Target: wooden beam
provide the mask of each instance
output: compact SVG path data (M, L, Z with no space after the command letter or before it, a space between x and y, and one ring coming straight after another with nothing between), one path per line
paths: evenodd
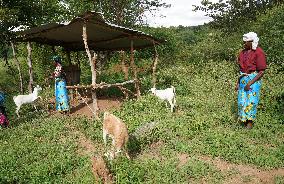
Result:
M134 62L134 53L133 40L131 40L131 49L130 62L132 70L134 75L135 85L136 90L137 98L140 98L141 96L140 88L138 79L137 75L137 71L136 66Z
M69 89L90 89L88 88L96 89L100 89L104 88L113 87L122 86L128 84L135 83L135 80L128 80L130 81L126 81L121 83L117 83L111 84L103 83L92 85L94 84L88 85L80 85L70 86L66 86L68 90Z

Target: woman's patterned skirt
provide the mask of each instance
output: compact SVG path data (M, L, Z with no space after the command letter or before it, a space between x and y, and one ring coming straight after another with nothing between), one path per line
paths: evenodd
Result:
M249 90L247 91L244 90L245 87L247 83L253 79L257 74L256 72L249 74L245 74L241 72L241 75L243 75L240 80L239 88L238 93L238 111L239 119L244 122L244 121L249 120L255 120L256 116L257 108L257 104L258 106L260 96L260 92L262 81L260 80L256 81L255 83L251 85Z
M68 92L66 86L66 81L64 79L60 78L56 78L55 81L55 89L56 105L56 110L59 111L69 111L70 107L69 106L69 101Z

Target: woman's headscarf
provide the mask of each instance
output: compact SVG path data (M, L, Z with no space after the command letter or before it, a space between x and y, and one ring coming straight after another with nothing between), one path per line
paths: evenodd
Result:
M259 39L256 33L252 32L250 32L243 35L243 41L252 41L252 49L255 50L256 50L256 47L257 49Z
M52 57L52 60L56 62L61 64L61 57L57 55L56 55Z

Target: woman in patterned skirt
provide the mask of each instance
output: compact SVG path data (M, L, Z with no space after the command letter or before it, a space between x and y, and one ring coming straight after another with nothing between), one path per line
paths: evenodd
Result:
M267 66L266 63L266 57L264 52L258 45L259 38L258 38L256 33L252 32L243 35L244 49L240 53L238 59L239 64L240 68L240 76L237 82L236 89L238 92L238 110L239 118L245 125L249 129L251 129L253 125L253 122L256 118L257 106L259 102L260 95L260 91L262 83L261 79Z
M69 112L70 108L69 105L69 101L68 92L66 86L66 75L63 69L61 62L61 58L58 56L53 56L52 61L53 59L55 67L55 71L53 73L52 78L55 78L55 94L56 102L55 100L56 106L56 110L60 112L65 113Z

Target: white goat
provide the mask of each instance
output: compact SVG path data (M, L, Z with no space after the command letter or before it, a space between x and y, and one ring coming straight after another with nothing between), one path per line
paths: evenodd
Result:
M13 97L14 103L15 103L17 107L16 108L16 113L18 116L19 118L19 113L20 107L24 104L33 103L37 98L41 98L42 99L39 95L38 97L38 92L42 90L42 88L38 85L34 88L33 93L26 95L21 95L15 96ZM33 105L35 108L37 110L36 106L34 105Z
M163 90L158 90L155 88L151 88L150 90L152 93L154 95L160 98L160 99L168 101L170 104L171 108L171 112L173 112L174 108L176 105L175 93L175 89L174 86L171 86L171 88L167 88ZM167 106L167 102L166 103Z

